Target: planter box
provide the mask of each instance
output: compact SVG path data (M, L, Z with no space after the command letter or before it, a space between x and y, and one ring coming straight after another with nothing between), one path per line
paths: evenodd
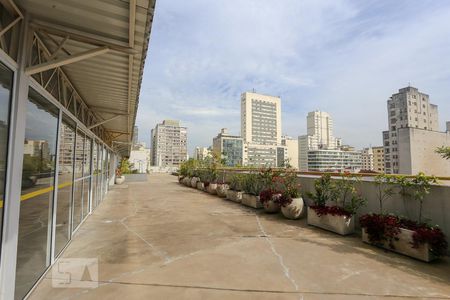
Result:
M204 189L204 183L200 181L198 181L196 185L196 188L199 190L204 191L205 187Z
M125 180L125 176L116 176L115 179L115 184L119 185L123 184Z
M414 232L410 230L406 229L400 228L400 232L397 236L398 240L393 239L392 243L395 248L390 248L388 240L380 243L371 243L368 235L364 227L362 230L362 241L366 243L392 251L401 254L406 255L410 257L427 262L437 259L429 250L429 243L422 244L417 248L412 248L413 236Z
M337 233L341 235L346 235L354 233L355 224L354 217L349 218L345 216L334 216L330 214L319 216L314 209L308 207L308 211L307 222L308 224Z
M226 198L229 200L239 203L241 203L242 199L243 192L241 191L239 191L231 190L230 189L226 191Z
M215 183L210 183L207 188L207 192L213 195L217 194L216 190L217 188L217 184Z
M257 208L262 208L263 206L259 199L259 196L252 195L250 194L244 193L242 196L242 204L243 204L250 207Z
M227 196L227 191L229 190L229 186L226 184L218 184L217 187L216 192L219 197L223 197L223 198Z
M265 212L273 214L274 213L278 213L280 210L281 209L279 204L274 202L273 200L269 200L269 201L264 202L263 207Z

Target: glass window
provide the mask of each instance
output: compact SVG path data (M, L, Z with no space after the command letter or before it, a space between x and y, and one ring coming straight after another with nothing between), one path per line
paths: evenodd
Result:
M83 182L81 178L83 177L84 148L85 144L85 136L83 132L78 130L76 134L75 159L75 175L74 173L75 179L74 185L73 214L73 224L72 229L75 230L77 226L81 223L82 218L83 204Z
M83 170L84 177L88 176L90 175L91 165L91 150L92 140L88 137L86 136L85 140L84 155ZM84 178L83 191L83 218L88 215L89 211L89 205L90 183L90 178L86 178L85 180Z
M9 115L10 109L11 93L13 78L13 72L0 63L0 246L1 244L1 239L3 219L3 211L5 195L4 196L5 181L7 161L7 151L9 127Z
M74 169L74 159L76 126L74 122L64 115L61 125L59 136L59 145L58 180L56 221L55 244L55 253L58 255L70 239L70 216L72 196L73 179Z
M97 188L98 168L98 146L96 142L94 140L93 144L92 157L92 167L93 171L92 180L92 204L93 210L97 205Z
M34 90L30 88L27 108L23 163L22 188L20 210L16 278L16 298L22 298L26 294L50 264L50 247L51 237L49 228L51 228L51 212L53 197L55 161L58 119L58 109Z

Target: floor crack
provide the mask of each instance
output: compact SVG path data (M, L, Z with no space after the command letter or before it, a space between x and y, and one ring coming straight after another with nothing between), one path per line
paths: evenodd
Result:
M257 222L259 229L262 234L260 236L264 238L268 243L270 247L273 254L277 257L284 274L287 279L291 282L297 292L299 289L298 285L296 282L291 276L289 268L285 265L283 257L277 252L273 243L269 235L265 232L264 227L263 227L257 214L255 214Z

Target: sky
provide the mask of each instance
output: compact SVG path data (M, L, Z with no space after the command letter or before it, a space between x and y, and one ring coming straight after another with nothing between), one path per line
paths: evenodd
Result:
M335 136L343 138L343 143L359 148L382 145L382 131L388 129L386 100L400 88L410 85L429 95L431 103L438 105L441 130L445 130L445 121L450 119L450 0L278 0L157 0L156 8L142 84L137 120L140 141L150 143L150 130L164 119L177 119L188 128L188 150L191 155L196 146L210 146L221 128L227 128L234 134L240 134L240 93L254 89L258 92L281 97L282 113L282 133L294 137L305 134L307 112L319 109L330 113L333 119Z

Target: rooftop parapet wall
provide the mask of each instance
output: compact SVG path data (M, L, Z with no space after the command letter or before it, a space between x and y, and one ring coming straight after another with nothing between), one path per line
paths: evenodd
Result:
M444 177L440 177L440 184L432 185L430 193L426 197L423 204L422 219L433 225L438 225L450 240L450 178ZM406 197L402 197L399 193L395 193L391 198L383 202L383 209L387 212L408 218L414 220L418 220L419 208L419 204L416 200ZM357 186L358 191L367 199L367 204L359 210L356 216L356 224L359 229L359 217L364 214L372 212L379 213L379 202L377 196L377 187L373 180L373 175L366 174ZM321 173L315 172L298 172L298 181L301 186L301 192L306 204L310 205L313 202L306 196L308 192L314 192L314 181L320 177ZM236 171L230 170L225 170L226 178ZM250 170L239 170L239 172L247 172ZM450 248L448 253L450 256Z

